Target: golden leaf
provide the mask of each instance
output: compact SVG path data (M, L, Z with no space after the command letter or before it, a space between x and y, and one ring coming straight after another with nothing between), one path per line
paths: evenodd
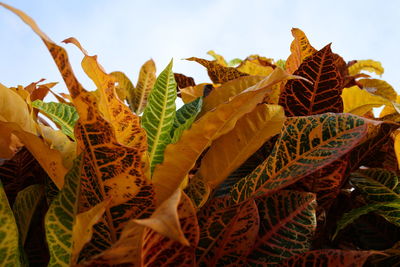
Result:
M291 53L286 62L286 69L288 73L293 74L298 68L301 64L303 60L318 51L313 47L311 45L308 39L303 31L297 28L292 28L292 34L294 38L292 42L290 47Z

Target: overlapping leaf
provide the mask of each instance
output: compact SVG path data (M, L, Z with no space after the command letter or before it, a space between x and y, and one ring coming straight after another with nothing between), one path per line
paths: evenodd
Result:
M309 82L302 80L292 80L287 82L279 99L279 104L285 108L286 115L291 116L301 116L319 114L329 112L334 112L336 113L343 112L343 103L341 97L343 79L335 64L333 54L329 44L319 51L313 54L304 61L293 74L307 78Z
M186 76L180 73L174 73L174 78L177 84L177 88L180 89L182 89L190 86L194 86L196 85L193 78L191 77ZM178 91L178 96L179 94L179 89Z
M305 59L313 54L318 51L313 47L312 47L308 40L308 39L303 31L297 28L292 28L291 32L294 38L292 42L290 47L291 53L286 62L285 66L287 71L292 74L293 73L298 69L301 64Z
M192 102L185 104L179 109L177 111L175 116L173 125L171 131L171 143L176 143L179 139L183 133L183 131L189 129L192 124L196 118L200 111L202 106L203 101L202 98L198 98Z
M175 106L176 94L176 83L174 79L174 75L172 69L172 60L159 76L156 81L154 88L150 93L147 105L142 116L142 125L147 133L149 149L149 155L151 170L152 172L156 164L163 162L164 156L164 149L171 141L171 137L170 133L174 123L176 104Z
M97 224L92 241L84 250L81 256L85 258L102 251L116 241L119 234L128 220L143 216L149 216L153 207L153 186L147 182L144 174L142 157L146 147L143 134L137 134L143 132L138 123L140 118L135 117L116 97L112 86L105 92L107 95L106 100L111 102L110 108L116 115L115 119L118 128L114 130L111 124L102 117L97 108L97 99L91 94L84 90L75 77L72 70L65 50L58 46L39 29L32 19L22 12L6 5L1 4L19 16L40 36L50 51L69 90L80 117L75 128L75 135L81 151L85 151L82 184L82 189L85 193L81 195L79 211L84 211L88 210L104 200L105 198L112 197L111 207L107 209L102 222ZM116 140L124 140L124 144L130 144L130 148L121 144ZM115 138L118 133L120 138ZM103 78L104 76L94 78Z
M372 60L358 60L348 68L349 74L353 76L360 73L363 71L373 72L379 75L382 75L384 71L384 69L381 64L380 62Z
M315 250L291 257L280 264L280 266L284 267L305 266L323 267L328 266L363 266L364 264L370 256L376 253L375 251L343 250L326 249L324 250Z
M19 192L16 198L15 202L13 206L13 210L18 227L21 242L24 244L27 236L32 218L39 204L44 198L44 189L42 185L36 184L27 187Z
M116 71L109 74L114 78L116 83L117 83L115 88L116 92L117 95L120 100L123 101L128 98L128 95L132 94L135 88L134 87L131 81L126 75L125 73L118 71Z
M236 124L234 129L225 135L214 141L212 146L203 158L198 174L204 181L208 183L214 188L220 184L228 175L236 169L271 137L279 133L283 124L285 119L284 112L281 106L275 105L268 105L264 104L258 106L251 112L242 117Z
M231 81L229 81L223 84L217 89L212 91L204 100L203 106L201 114L204 114L209 111L213 109L219 105L225 102L229 101L230 98L235 96L239 94L243 91L253 86L265 78L261 76L244 76Z
M258 209L260 218L260 229L252 252L247 258L248 264L261 266L279 264L284 260L298 254L306 252L310 249L312 240L316 226L316 219L315 212L316 206L315 195L311 193L283 190L272 195L256 199Z
M153 60L147 60L143 65L140 70L138 79L135 90L129 93L128 97L128 103L130 103L131 107L137 114L141 114L147 105L149 95L156 82L156 68L155 64Z
M240 72L235 68L222 66L215 61L209 61L204 59L193 57L189 58L186 59L190 61L195 61L207 68L208 74L210 78L213 83L224 83L242 76L247 76L248 74Z
M74 127L79 117L74 106L62 103L52 102L46 103L40 100L37 100L31 103L33 107L38 109L42 112L61 128L62 132L74 140L75 140L74 133Z
M198 85L190 86L186 87L180 90L181 97L183 102L186 104L192 102L197 99L197 98L206 96L209 93L214 91L214 88L212 84L203 83Z
M338 159L360 143L368 132L368 127L372 127L375 123L350 114L339 114L327 113L327 114L304 117L296 117L287 119L283 128L281 134L271 155L249 175L242 179L232 188L231 192L234 202L240 202L250 197L272 192L287 186L329 164Z
M146 228L144 232L142 252L142 262L143 266L195 266L195 249L199 241L199 229L195 210L189 198L184 194L182 194L181 200L178 206L179 224L181 225L182 231L186 238L188 243L185 245L170 238L159 234L152 229Z
M196 251L197 260L198 266L244 266L246 262L246 256L250 253L257 236L259 229L260 219L258 216L257 207L253 199L239 205L229 206L229 201L228 197L214 199L204 207L199 214L199 223L201 231L199 244Z
M270 86L292 77L277 67L271 75L243 93L233 98L230 102L220 105L212 112L206 114L194 123L190 129L184 132L178 143L170 144L165 151L165 158L164 162L156 167L153 176L153 180L157 185L158 190L156 196L161 201L166 199L178 188L203 151L210 145L212 141L218 138L232 129L239 118L254 109L255 106L263 100L265 96L274 90Z
M9 204L2 184L0 180L0 236L1 236L0 241L0 266L21 266L21 254L19 244L19 238L18 228L12 211Z
M362 86L362 88L372 94L381 96L392 101L396 101L397 96L397 92L394 89L390 84L383 80L377 79L359 79L361 80L357 80L357 83Z

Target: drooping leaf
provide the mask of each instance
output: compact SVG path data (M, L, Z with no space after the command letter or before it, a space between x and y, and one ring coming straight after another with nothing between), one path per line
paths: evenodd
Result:
M192 102L185 104L179 109L177 111L175 116L173 125L171 131L171 143L176 143L179 139L183 133L183 131L189 129L192 124L196 118L200 111L202 106L202 102L203 102L202 98L198 98Z
M165 69L161 73L157 79L153 89L150 93L148 101L148 104L144 110L142 118L142 125L147 133L149 149L149 156L151 171L153 171L155 166L163 161L164 157L164 149L171 141L171 137L170 133L173 126L175 114L176 87L176 83L174 79L174 75L172 69L172 60Z
M79 117L74 106L66 104L54 102L50 102L46 103L40 100L35 100L32 104L33 107L38 109L42 112L61 128L61 129L66 135L75 140L74 133L74 127Z
M271 264L278 264L282 261L295 255L306 252L310 249L312 240L316 226L316 219L315 212L316 204L315 195L311 193L283 190L270 196L266 196L256 199L258 209L260 218L260 229L251 253L247 258L248 264L261 266Z
M37 136L21 129L21 127L15 123L9 122L0 122L0 129L9 129L22 141L25 146L35 158L57 186L59 188L61 188L64 182L64 177L67 171L63 164L63 160L60 152L56 150L52 149L41 139Z
M197 99L197 98L206 96L208 91L214 91L214 88L212 84L203 83L198 85L190 86L186 87L180 90L182 101L186 104L192 102Z
M22 266L21 261L21 255L19 243L19 236L18 229L13 213L9 204L4 189L0 180L0 242L0 266Z
M199 240L199 228L195 210L189 198L183 193L178 207L179 223L186 238L189 244L189 246L173 240L156 232L152 229L146 228L144 232L144 237L142 251L142 262L143 266L153 267L162 266L195 266L195 248L197 247Z
M357 60L355 64L352 65L348 68L349 74L353 76L360 73L365 70L365 71L372 72L376 73L378 75L382 75L384 71L384 69L381 64L380 62L372 60Z
M81 257L86 258L102 251L116 241L126 222L133 218L149 216L154 206L153 198L154 194L152 185L146 180L143 168L143 161L142 157L146 147L143 136L137 132L142 132L138 124L139 118L134 117L132 113L115 97L114 91L107 91L109 100L113 101L113 105L109 105L112 110L120 108L125 111L116 118L128 123L116 123L120 128L114 130L111 124L103 118L97 108L97 98L92 94L87 92L79 83L74 75L65 50L56 44L40 30L34 21L20 10L1 4L15 13L38 34L46 45L57 65L69 90L80 118L75 128L75 135L81 151L85 151L82 183L82 187L85 193L81 197L79 211L86 211L112 195L111 207L105 210L106 218L100 223L95 228L91 242L82 252ZM131 143L130 147L119 144L116 137L117 132L123 136L127 128L127 143ZM108 160L104 160L106 154Z
M27 187L19 192L16 198L13 206L13 210L16 222L17 222L21 243L24 244L29 230L31 219L34 214L36 209L41 201L43 200L44 196L44 189L42 185L36 184Z
M287 82L279 98L279 104L285 108L285 112L287 116L302 116L320 114L328 112L333 112L338 113L343 112L343 104L341 96L342 91L343 79L334 62L333 54L329 44L324 48L308 57L299 67L294 73L294 75L299 75L309 80L309 82L302 80L292 80Z
M365 90L360 89L357 85L349 88L345 88L342 92L342 96L344 107L344 112L353 114L361 116L372 110L374 108L379 107L383 105L390 105L391 107L391 102L387 99L386 99L381 96L372 94Z
M228 197L214 199L204 207L199 214L200 238L199 244L196 251L197 262L198 266L244 266L246 261L246 257L251 251L253 244L256 239L259 229L260 220L258 216L257 207L253 199L239 205L229 206L229 201Z
M207 54L213 57L216 62L217 63L225 67L227 66L227 63L223 56L220 55L216 53L212 50L211 50L207 52Z
M69 266L75 262L72 262L73 240L73 227L76 215L78 213L79 197L81 185L81 172L83 167L82 156L81 154L74 162L72 167L67 174L65 178L65 183L62 189L50 206L45 218L46 236L49 247L50 255L50 265Z
M128 102L136 113L137 114L141 114L146 107L148 102L148 98L150 93L154 86L156 81L156 68L155 64L153 60L147 60L143 65L140 70L140 71L136 87L128 96Z
M165 155L164 162L156 167L153 176L153 180L158 189L156 196L161 201L167 199L180 185L203 151L210 145L212 141L218 138L232 129L239 118L254 109L256 105L262 101L266 95L272 92L271 86L292 77L280 69L276 69L271 75L263 80L247 91L233 98L230 102L220 105L212 112L207 113L193 124L189 130L185 131L177 143L168 145L165 151Z
M356 81L358 82L357 83L362 86L363 89L372 94L381 96L392 101L396 101L397 95L397 94L393 87L385 81L384 80L376 79L360 79Z
M258 106L251 112L243 116L236 124L234 129L225 135L214 141L212 146L205 155L202 161L198 174L204 181L210 184L213 189L217 186L231 173L236 169L259 148L271 137L279 133L284 122L285 118L283 108L277 105L268 105L264 104Z
M248 74L240 72L235 68L229 67L225 67L221 65L214 61L209 61L204 59L193 57L185 59L191 61L195 61L207 68L207 71L210 78L213 83L224 83L242 76L247 76Z
M284 267L307 266L319 267L332 266L364 266L364 264L371 255L376 254L375 251L346 250L323 249L325 250L315 250L309 251L299 255L296 255L280 263L280 266Z
M272 154L250 174L236 183L231 192L234 201L239 202L251 197L273 192L291 184L340 158L361 142L368 132L368 127L374 128L375 122L365 120L360 117L348 114L338 114L328 113L326 114L304 117L295 117L287 119Z
M128 97L135 89L132 83L125 73L118 71L116 71L109 74L115 79L115 80L117 84L115 88L116 92L117 95L120 100L123 101L128 98Z
M292 28L291 32L294 38L292 42L290 47L291 53L286 62L285 66L287 71L291 74L295 72L299 67L304 60L313 54L318 51L313 47L312 47L303 31L297 28Z

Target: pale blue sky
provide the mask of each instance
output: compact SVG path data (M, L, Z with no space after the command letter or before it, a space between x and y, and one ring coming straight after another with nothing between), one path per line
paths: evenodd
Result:
M258 54L277 59L286 59L289 54L290 43L293 39L290 30L293 27L301 28L307 35L313 46L318 49L331 42L333 51L343 56L346 61L357 59L374 59L382 62L386 72L382 77L400 91L400 56L399 52L400 36L399 22L400 18L400 1L374 1L370 0L358 1L299 1L279 0L273 1L251 0L184 1L162 0L133 1L123 0L107 1L103 0L83 1L5 0L6 3L22 10L32 17L49 37L58 42L72 36L77 38L90 54L97 54L99 61L108 72L119 70L125 72L135 83L140 66L147 60L153 57L159 73L166 65L174 57L174 71L193 76L198 83L208 81L206 71L194 62L180 60L192 56L207 58L206 52L212 49L229 59L237 57L243 58L250 54ZM25 85L43 78L61 83L54 88L58 92L66 92L66 88L49 54L40 40L19 18L3 8L0 8L0 82L8 86ZM78 78L86 88L92 90L94 86L83 73L80 67L81 52L71 45L64 45L69 53Z

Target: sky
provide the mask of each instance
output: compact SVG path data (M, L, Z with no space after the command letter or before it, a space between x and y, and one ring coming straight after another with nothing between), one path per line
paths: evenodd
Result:
M76 37L91 56L97 54L99 62L107 72L123 71L135 84L141 65L151 57L156 63L158 73L174 58L173 71L194 77L196 83L209 82L205 69L196 63L182 59L194 56L211 59L206 53L211 50L223 55L227 60L234 58L244 58L251 54L257 54L278 60L287 58L290 52L290 44L292 40L291 27L303 29L314 48L319 49L332 42L332 51L339 54L347 61L358 59L373 59L381 62L386 71L382 77L400 93L399 47L400 39L400 1L393 0L379 1L366 0L358 1L264 0L204 0L200 1L154 0L131 1L125 0L88 0L84 1L72 0L24 0L2 0L6 3L22 10L34 19L42 30L52 39L67 49L75 74L87 90L95 90L95 85L85 76L79 64L84 55L73 45L60 44L67 37ZM0 7L0 83L7 86L26 85L44 78L49 82L60 82L55 88L55 92L68 92L50 55L42 42L27 25L9 11Z

